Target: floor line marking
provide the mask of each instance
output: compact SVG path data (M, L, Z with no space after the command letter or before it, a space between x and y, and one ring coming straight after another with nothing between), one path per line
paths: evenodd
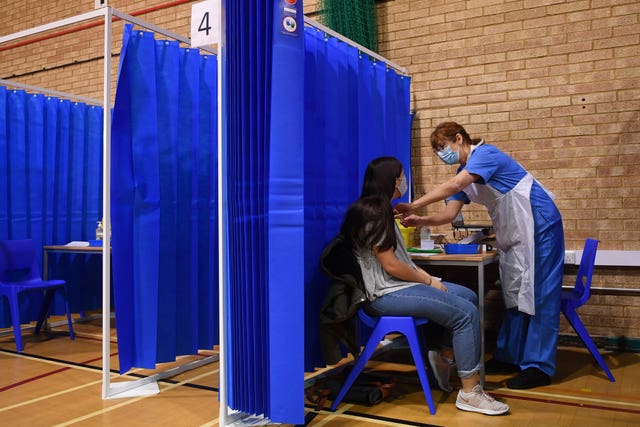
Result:
M640 408L640 404L632 402L625 402L617 400L610 400L591 398L584 396L579 396L564 394L550 393L531 391L517 391L512 389L508 389L508 393L504 393L505 389L495 389L491 393L507 398L512 397L516 398L520 396L526 397L528 395L532 395L544 398L547 397L560 398L572 400L589 401L594 403L619 405Z
M219 422L219 417L218 417L198 427L211 427L217 425Z
M95 381L78 386L68 389L63 390L33 399L27 401L23 401L7 407L0 408L0 412L17 408L23 406L38 402L44 400L59 396L64 394L79 390L83 388L88 387L102 383L102 379L99 380Z
M49 358L44 358L34 355L27 355L19 353L9 352L4 353L20 358L51 364L57 366L62 366L62 368L24 380L11 384L0 389L0 392L40 379L71 369L76 369L96 373L100 373L102 368L82 366L92 361L101 360L103 357L94 358L84 362L66 362L57 360L53 360ZM134 380L140 379L132 374L146 370L142 368L135 368L124 374L118 374L114 372L110 373L111 377L116 378L130 378ZM111 357L115 357L118 353L111 353Z
M89 419L120 408L150 397L156 396L154 395L149 395L130 399L118 404L116 404L108 408L104 408L98 411L93 412L80 417L75 418L54 426L52 427L65 427ZM186 380L179 383L166 385L160 392L161 393L165 390L169 390L183 385L192 381L198 380L207 376L217 373L215 372L208 372Z
M556 405L573 406L575 407L593 409L603 411L608 411L626 413L640 414L640 410L631 409L608 406L589 404L578 402L555 400L544 398L540 398L523 395L515 395L507 396L496 393L492 393L496 396L505 397L509 397L513 399L516 399L549 404Z
M86 362L74 362L66 361L53 360L49 358L45 358L34 355L25 354L2 351L6 354L18 358L26 359L30 360L64 367L70 369L75 368L92 372L96 372L95 368L84 366L81 364L86 364L92 361L99 360L102 358L92 359ZM1 390L12 388L13 384L5 387ZM19 383L29 382L29 379L23 380ZM110 356L113 357L119 353L115 353ZM44 376L41 375L37 377Z

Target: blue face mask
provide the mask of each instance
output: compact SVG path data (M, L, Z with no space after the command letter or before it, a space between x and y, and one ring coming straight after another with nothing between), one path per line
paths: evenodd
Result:
M453 151L450 146L448 146L442 150L437 152L438 155L443 162L449 165L453 165L459 163L459 155L458 151Z

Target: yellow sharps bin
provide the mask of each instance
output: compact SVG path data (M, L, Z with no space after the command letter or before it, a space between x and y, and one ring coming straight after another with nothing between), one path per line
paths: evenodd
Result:
M401 223L399 219L396 219L396 222L403 236L406 248L409 248L414 246L415 227L404 227Z

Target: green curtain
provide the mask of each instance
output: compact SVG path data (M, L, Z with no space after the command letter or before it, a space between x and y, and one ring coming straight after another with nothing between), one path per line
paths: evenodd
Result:
M378 53L378 40L376 10L375 0L319 0L320 21L326 26L374 52Z

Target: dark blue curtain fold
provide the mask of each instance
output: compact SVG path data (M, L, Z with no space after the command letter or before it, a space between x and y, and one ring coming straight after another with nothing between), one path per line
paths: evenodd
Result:
M411 179L410 148L410 78L397 73L382 63L374 61L354 48L313 28L305 28L305 42L304 133L305 137L304 156L304 227L305 357L305 370L310 372L315 368L324 366L318 334L319 329L318 314L329 283L319 270L319 259L322 250L338 232L346 208L359 196L366 165L377 156L395 156L403 163L407 179Z
M246 413L263 415L273 422L304 423L303 336L303 274L304 270L303 195L304 177L303 148L303 16L300 2L283 7L284 2L271 0L262 2L242 0L226 3L228 102L228 146L226 184L228 193L228 309L227 322L228 385L229 407Z
M102 107L0 87L0 239L32 238L37 246L66 244L70 241L95 239L95 222L102 217ZM69 284L71 308L73 312L99 309L101 302L100 262L98 258L84 255L56 255L50 257L50 277L66 279ZM23 295L21 303L21 322L28 322L37 318L40 301L37 295ZM8 305L3 299L0 303L0 327L10 326ZM52 313L64 314L62 302L56 299ZM42 251L37 256L42 259Z
M217 197L217 61L215 56L199 54L199 50L180 48L177 41L155 40L153 33L133 30L129 24L125 28L112 125L112 234L114 297L121 373L135 367L153 368L159 362L174 361L177 355L194 354L200 349L212 349L218 338Z
M227 337L228 373L227 378L229 407L250 414L270 414L270 396L266 388L270 381L268 335L267 305L269 268L267 246L269 241L267 208L269 159L266 155L269 151L269 101L271 87L268 68L272 61L271 42L271 2L258 2L241 1L226 3L227 31L228 121L227 125L228 147L226 176L228 197L228 282Z

